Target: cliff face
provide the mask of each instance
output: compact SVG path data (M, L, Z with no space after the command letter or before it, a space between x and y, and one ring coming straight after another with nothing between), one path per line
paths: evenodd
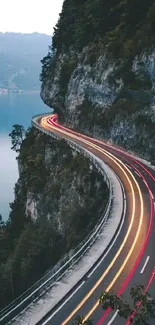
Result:
M58 112L60 121L76 129L99 138L107 139L128 149L136 152L149 159L154 159L155 123L155 105L154 101L155 81L155 7L154 0L143 1L139 0L86 0L64 0L62 11L54 33L52 46L48 54L42 61L43 66L41 76L42 83L41 96L45 103L53 108ZM105 206L108 195L108 189L102 178L86 159L72 151L64 141L55 141L32 128L27 133L19 154L20 177L15 187L15 199L11 205L11 211L8 224L2 226L4 234L0 248L0 300L3 306L10 301L12 295L15 297L32 284L67 251L72 248L85 237L95 225ZM11 273L15 291L11 293L10 279Z
M65 141L54 140L31 127L26 133L26 136L21 146L18 158L20 176L15 188L15 197L14 202L10 204L11 209L9 220L5 223L1 223L0 250L0 308L6 305L12 299L16 298L21 292L25 290L41 277L48 268L52 268L61 257L84 239L87 234L93 229L105 208L108 198L108 188L102 177L98 172L85 157L72 151ZM12 274L13 292L10 285L10 274Z
M31 216L31 219L42 224L49 222L62 239L65 251L77 244L96 223L102 212L106 203L108 195L108 190L106 185L101 176L89 162L89 160L71 150L65 141L53 140L48 136L43 135L38 131L32 128L28 131L27 136L23 143L18 160L22 167L20 175L20 192L26 192L26 217ZM28 160L25 163L25 154ZM31 142L31 148L28 146ZM90 209L88 210L88 205Z
M151 0L144 4L139 1L109 1L109 4L99 0L95 4L90 0L85 4L76 1L66 0L64 3L61 15L55 30L53 41L53 54L49 53L43 60L41 97L45 103L54 108L59 114L60 120L76 129L98 137L110 140L115 143L137 152L148 158L154 159L153 154L153 145L155 138L155 133L154 129L155 123L154 89L155 85L155 50L154 52L155 39L153 33L155 5ZM69 20L71 10L73 18ZM84 18L80 18L83 13Z

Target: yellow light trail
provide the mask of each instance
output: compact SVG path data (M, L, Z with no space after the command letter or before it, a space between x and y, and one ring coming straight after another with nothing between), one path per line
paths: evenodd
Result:
M138 232L137 230L136 235L132 245L127 255L127 256L124 261L119 270L116 274L115 276L109 285L105 290L107 292L109 292L112 287L123 270L129 259L136 245L141 229L143 218L144 208L142 194L140 190L139 186L137 183L138 187L139 194L140 196L141 206L140 223L139 221ZM99 299L96 303L85 317L83 321L84 322L89 318L99 305Z
M139 194L140 198L141 206L140 220L137 233L133 243L126 258L125 259L119 270L109 285L106 289L107 292L111 289L127 263L136 245L140 232L142 224L143 218L144 209L143 202L142 194L139 186L136 180L130 171L120 160L109 153L108 154L106 150L100 148L96 145L86 140L82 139L63 130L62 134L66 134L68 137L68 135L72 138L74 138L83 142L94 148L107 156L122 170L130 185L132 194L133 207L131 221L127 232L119 249L111 262L105 271L99 279L88 293L82 300L78 305L70 314L61 324L62 325L66 325L67 323L83 305L88 299L96 289L103 280L110 270L123 249L130 233L133 224L135 212L135 196L133 186L128 176L121 166L120 167L120 163L128 172L131 176L138 189ZM89 312L85 317L83 322L87 320L99 305L99 299ZM52 115L49 116L44 118L42 118L41 123L42 124L49 128L49 124L45 121ZM51 129L53 129L59 132L62 132L56 127L51 125Z

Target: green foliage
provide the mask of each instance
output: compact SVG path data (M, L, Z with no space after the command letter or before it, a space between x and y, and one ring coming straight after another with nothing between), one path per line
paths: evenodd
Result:
M132 61L135 56L133 54L132 58L124 58L124 61L122 65L116 70L118 71L113 74L113 83L116 78L118 78L116 79L122 78L124 83L124 87L129 88L135 90L151 90L152 86L152 82L150 78L150 77L146 71L142 63L141 66L141 73L138 77L132 70Z
M20 173L20 177L15 187L15 200L10 204L11 212L8 220L5 224L0 218L0 296L1 308L16 297L34 283L66 253L81 241L93 228L101 214L107 201L108 191L102 177L98 174L94 168L90 169L89 161L81 155L73 153L65 141L54 140L38 131L33 127L27 130L25 137L21 144L20 131L19 126L15 126L13 136L15 148L20 144L20 151L17 159ZM37 204L37 211L38 215L37 220L33 218L33 210L27 211L28 203L29 194Z
M74 0L65 0L63 6L58 22L54 30L53 43L53 49L59 52L62 50L67 51L71 47L81 50L86 45L92 42L95 43L102 39L104 43L111 47L112 44L116 47L117 42L124 52L127 57L131 56L135 53L136 47L137 33L143 30L148 33L149 32L153 38L154 14L155 7L153 0L146 1L142 3L141 0L131 0L133 1L125 0L124 1L118 0L111 0L107 1L99 0L95 1L91 0L86 1L86 2ZM140 39L139 43L144 40Z
M0 225L1 225L3 221L2 220L2 215L0 213Z
M124 90L120 94L120 99L118 95L118 99L110 106L112 107L107 107L103 112L100 107L95 107L86 97L82 104L83 105L78 106L77 108L79 123L80 127L81 127L86 130L88 127L88 122L86 121L89 121L89 132L93 134L93 129L94 125L98 127L102 130L103 133L109 131L113 124L114 118L121 115L122 120L123 119L127 119L128 118L133 114L137 112L142 110L144 108L144 104L140 102L133 100L131 94L130 96L129 92Z
M90 320L88 320L84 322L84 317L82 316L78 316L72 324L73 325L93 325L93 322Z
M46 177L48 177L48 172L45 163L44 157L45 149L47 141L47 137L37 132L36 132L34 128L29 128L26 134L26 137L22 143L20 153L18 158L19 166L22 165L21 176L22 181L26 188L27 188L33 192L37 193L42 189L43 189L46 182ZM34 136L37 136L37 140L36 142L36 137Z
M145 115L139 114L135 122L136 126L140 129L143 129L146 134L147 134L148 138L152 139L153 141L155 138L155 122L149 117Z
M129 96L130 99L124 98L119 98L121 99L116 100L110 108L108 113L110 113L110 115L117 116L115 115L119 114L126 118L130 116L138 111L142 110L144 107L144 105L143 104L130 98L130 95ZM125 95L128 96L128 93ZM123 93L120 97L122 96L123 97Z
M152 87L152 83L149 77L145 72L142 77L138 78L132 70L133 59L138 55L144 51L149 52L153 48L155 41L155 36L154 31L155 21L154 17L155 7L154 0L143 1L139 0L111 0L107 1L99 0L94 1L92 0L83 1L71 0L64 0L63 7L58 22L54 30L51 51L43 62L41 80L49 83L53 79L55 72L57 59L59 54L67 54L69 57L71 53L80 53L83 51L80 61L83 57L86 64L94 65L98 58L106 52L109 58L121 62L120 69L114 77L122 78L126 87L133 89L141 89L150 90ZM65 96L70 75L70 65L66 64L62 65L62 72L63 78L61 78L61 96ZM87 46L87 51L83 48Z
M114 293L110 294L106 292L101 295L100 300L100 305L101 303L103 309L108 309L106 308L110 307L114 310L118 310L118 314L119 316L130 320L132 324L139 325L146 325L150 318L155 319L155 300L151 298L149 294L148 293L144 291L144 287L140 285L136 285L135 287L131 288L130 293L133 304L132 308L126 301L124 301L123 297L119 297L115 294ZM132 318L132 314L134 311L134 318Z
M21 125L13 125L13 129L11 133L8 135L11 137L12 147L11 149L17 152L19 152L25 133L24 127Z
M86 97L85 98L82 104L78 106L77 107L78 116L79 124L81 128L87 130L88 124L88 120L89 122L89 130L92 134L93 132L93 127L94 125L98 125L100 124L102 120L104 115L101 110L101 109L92 105L91 101Z
M42 71L40 75L40 80L42 81L47 79L47 78L51 80L52 81L54 76L53 71L56 67L56 57L50 50L47 55L48 56L46 56L41 60L42 66Z
M60 91L60 95L64 97L67 91L68 83L70 79L72 73L76 67L77 63L76 59L74 58L70 58L72 59L65 59L61 66L60 78L59 81Z
M106 292L102 294L99 301L102 306L103 309L108 309L106 308L110 307L114 310L119 310L119 315L120 317L124 317L126 320L129 317L132 312L132 310L129 305L125 302L124 302L122 298L119 297L115 294L114 293L110 294Z
M30 286L35 280L39 278L42 273L51 265L50 258L53 264L57 261L57 252L56 247L52 244L55 242L59 242L59 234L55 231L53 231L52 226L50 222L42 226L36 223L36 225L29 223L25 228L21 234L15 248L13 258L13 262L14 282L14 286L16 290L16 294L19 294L21 291L21 287L19 290L19 281L24 289Z
M119 2L118 0L116 1L111 0L107 2L98 0L95 3L91 0L86 1L86 2L74 0L65 0L63 6L62 12L61 12L59 20L56 26L54 31L53 42L53 49L59 52L61 49L68 50L70 46L80 50L86 45L90 42L98 40L98 38L102 37L108 30L108 28L112 29L119 21L120 12L118 8L118 17L116 14L116 8L114 8Z

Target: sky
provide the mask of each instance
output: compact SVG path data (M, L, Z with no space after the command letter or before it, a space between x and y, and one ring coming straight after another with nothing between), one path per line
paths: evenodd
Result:
M57 21L62 8L63 0L5 0L1 1L0 10L0 32L12 32L31 33L35 32L44 33L49 35L53 35L53 28Z

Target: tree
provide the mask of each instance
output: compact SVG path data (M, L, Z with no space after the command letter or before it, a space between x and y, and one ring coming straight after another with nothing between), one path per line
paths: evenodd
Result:
M12 132L9 135L11 138L12 145L11 149L17 152L19 152L20 148L21 145L24 138L25 132L24 127L21 125L16 124L12 126L14 127L13 128Z
M3 228L4 227L4 223L1 213L0 215L0 228Z
M155 318L155 300L151 298L149 294L148 293L144 291L144 287L140 285L136 285L135 287L131 288L130 292L131 298L133 302L133 309L125 300L124 302L123 297L119 297L115 294L114 293L110 294L106 292L103 293L100 298L100 305L101 303L103 309L108 309L106 308L110 307L114 310L118 310L118 314L119 316L124 318L130 320L130 323L132 323L136 325L148 325L148 320L149 322L150 318Z
M77 317L74 321L72 325L93 325L93 322L90 320L88 320L84 322L84 317L82 316L77 316Z

